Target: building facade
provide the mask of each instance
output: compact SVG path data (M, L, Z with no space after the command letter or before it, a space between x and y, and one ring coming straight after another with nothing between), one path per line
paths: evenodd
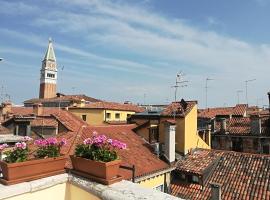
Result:
M51 98L56 96L57 76L57 70L56 59L53 47L52 41L53 40L49 39L48 49L47 50L44 58L42 62L42 66L40 72L40 83L39 98L43 99L44 98Z
M158 151L163 152L162 148L165 144L165 139L168 133L167 128L167 124L175 124L175 148L176 152L182 155L186 154L193 148L210 148L210 132L205 132L201 136L197 130L197 101L186 101L182 99L180 102L174 102L169 105L162 110L153 112L151 111L136 114L131 116L128 123L135 123L139 126L133 130L141 136L151 144L154 145L158 145Z

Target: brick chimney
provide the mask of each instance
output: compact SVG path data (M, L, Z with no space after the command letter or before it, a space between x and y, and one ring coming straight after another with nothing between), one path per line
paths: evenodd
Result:
M41 116L43 113L43 105L40 103L36 103L38 104L34 104L33 107L33 113L37 116Z
M221 118L220 121L221 122L220 127L220 131L224 132L225 134L226 130L226 118Z
M165 124L165 155L164 155L169 162L171 163L175 161L175 124L174 124L167 122Z
M251 123L250 125L251 129L251 133L254 134L261 134L262 129L261 120L260 116L258 115L254 115L250 117L251 119Z
M214 182L210 183L209 183L211 187L211 200L221 200L221 186L223 185L216 183L212 183Z

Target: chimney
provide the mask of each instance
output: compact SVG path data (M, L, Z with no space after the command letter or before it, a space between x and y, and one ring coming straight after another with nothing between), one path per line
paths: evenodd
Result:
M221 118L220 120L221 122L220 127L220 131L224 132L225 134L226 130L226 118Z
M261 119L259 115L254 115L250 117L251 119L251 126L250 124L251 130L251 134L261 134L262 128L261 123Z
M41 116L43 113L43 105L40 103L36 103L38 104L34 104L33 107L33 113L37 116Z
M211 200L221 200L221 186L223 185L216 183L209 183L211 187Z
M175 161L175 124L170 123L166 122L165 125L165 155L164 155L169 162L171 163Z

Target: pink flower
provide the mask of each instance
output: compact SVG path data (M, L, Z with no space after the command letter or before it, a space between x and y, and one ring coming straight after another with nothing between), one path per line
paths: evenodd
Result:
M9 146L7 144L3 144L1 145L0 146L0 151L2 151Z
M46 140L48 145L56 145L58 142L56 138L47 138Z
M82 142L86 145L88 145L93 143L92 139L91 138L87 138Z
M33 140L31 137L27 136L26 135L23 139L23 141L27 142Z
M26 149L27 146L25 142L18 142L15 144L15 148L18 149Z

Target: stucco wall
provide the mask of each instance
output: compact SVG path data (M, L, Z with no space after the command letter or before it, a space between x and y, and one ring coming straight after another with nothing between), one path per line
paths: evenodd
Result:
M4 199L6 200L54 200L52 199L59 200L66 200L66 183L62 183L45 189L27 193L16 196L11 197L9 198Z
M86 122L90 125L102 125L104 122L104 110L100 109L90 109L84 108L86 109L78 108L73 108L68 110L73 113L77 116L81 118L82 118L82 115L86 115Z
M126 111L112 110L106 110L106 113L110 113L111 115L112 116L108 119L107 117L106 120L107 121L125 121L127 120L127 116L130 115L135 114L135 112ZM118 113L120 114L120 118L116 119L118 118L115 118L115 114Z
M185 131L184 142L185 140L184 149L184 154L188 153L188 151L192 148L204 148L209 149L210 147L208 144L201 139L197 132L197 105L195 105L185 118Z
M145 180L140 182L139 184L143 187L148 188L156 188L156 187L164 184L164 179L165 177L163 173L162 175L161 175L151 178Z
M100 198L89 192L69 183L67 183L66 198L65 200L101 200Z

